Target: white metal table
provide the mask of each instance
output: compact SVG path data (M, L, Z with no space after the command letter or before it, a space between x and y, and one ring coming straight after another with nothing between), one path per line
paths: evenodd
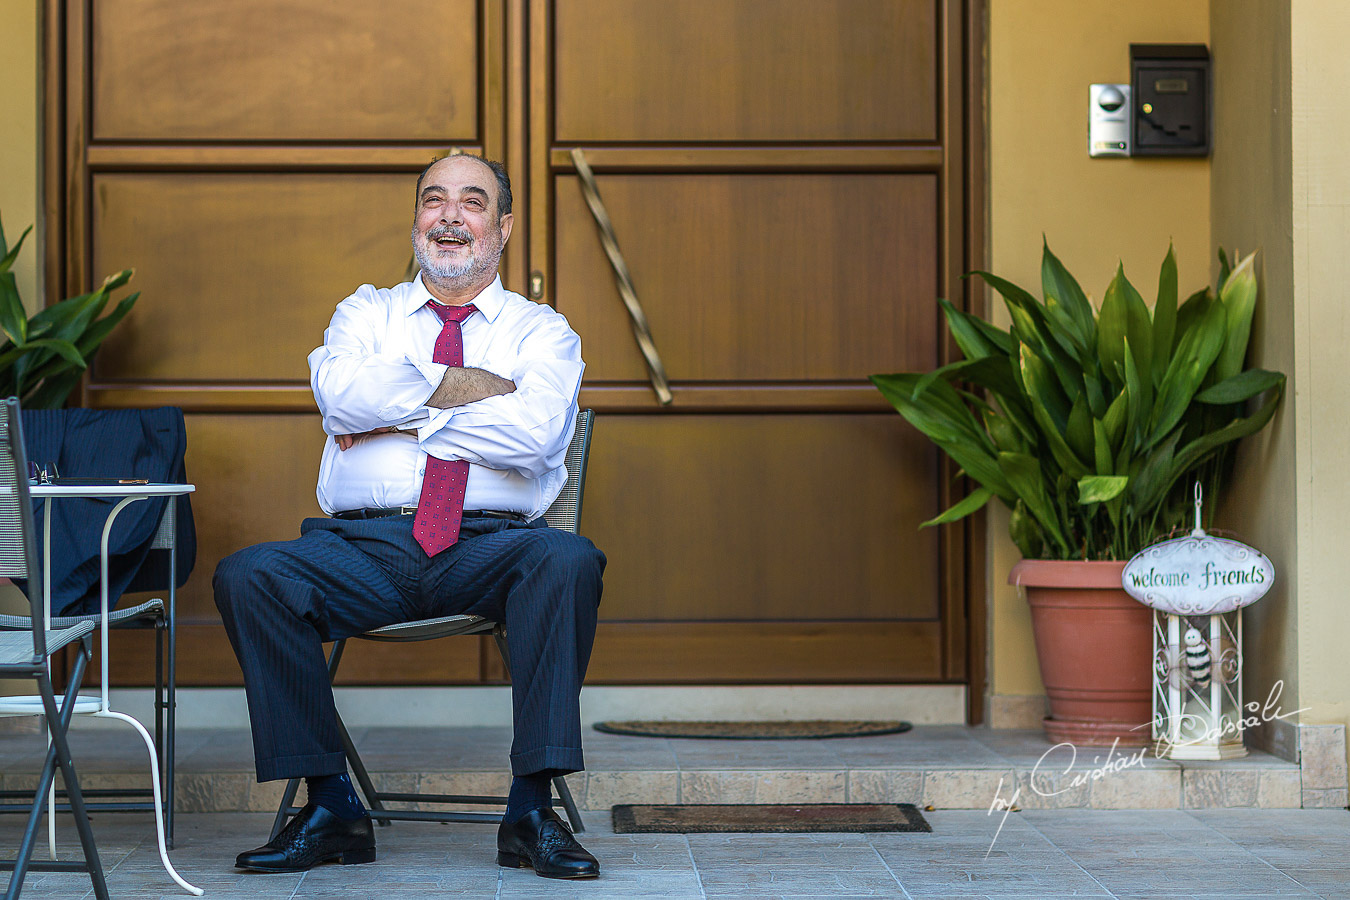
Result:
M118 501L107 514L102 532L100 548L101 680L99 697L79 696L73 714L116 719L131 725L141 736L149 753L159 853L165 869L175 882L194 895L201 895L203 891L184 880L174 868L167 855L164 812L157 749L145 727L131 716L112 710L109 703L109 542L113 523L122 510L132 503L158 497L169 498L170 505L176 503L176 498L195 492L195 484L144 483L129 479L122 481L38 484L30 486L30 496L47 500L47 510L43 524L43 581L47 617L51 617L51 538L52 508L59 499L114 499ZM176 583L176 547L170 573L169 623L172 630ZM175 676L171 655L166 681L173 685ZM48 816L52 843L54 847L54 816ZM175 640L171 631L169 641Z

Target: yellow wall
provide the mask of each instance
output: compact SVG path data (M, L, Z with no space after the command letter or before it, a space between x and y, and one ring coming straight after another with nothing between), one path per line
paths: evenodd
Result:
M0 210L7 238L12 244L27 226L37 222L38 194L39 99L37 58L38 40L38 0L0 0L0 87L0 185ZM32 310L38 307L38 261L40 256L35 233L29 236L15 268L20 293Z
M1298 592L1297 643L1299 706L1310 707L1304 723L1347 723L1350 719L1350 655L1344 647L1350 632L1350 604L1346 603L1344 565L1350 533L1350 402L1347 398L1346 349L1350 342L1350 312L1344 296L1350 280L1350 174L1344 152L1350 137L1350 118L1336 88L1350 75L1343 39L1350 31L1350 3L1295 3L1291 13L1292 117L1293 309L1297 487Z
M1128 4L1094 0L989 0L989 253L991 270L1038 293L1042 234L1092 298L1099 300L1120 261L1145 298L1152 296L1169 240L1175 244L1183 295L1210 281L1210 164L1204 159L1092 159L1087 156L1088 85L1100 82L1129 82L1129 43L1209 42L1209 0L1137 0ZM1018 554L1006 537L1006 514L1000 509L990 516L990 692L995 695L1033 695L1042 693L1026 605L1004 581Z
M1299 540L1295 442L1296 401L1300 380L1295 369L1295 338L1290 7L1279 0L1225 0L1222 9L1215 7L1211 20L1212 51L1215 61L1215 147L1212 168L1212 233L1215 246L1259 251L1260 296L1253 325L1251 364L1284 372L1291 378L1286 400L1269 427L1239 448L1233 488L1220 506L1219 524L1265 552L1277 569L1276 583L1268 596L1244 612L1244 690L1248 699L1266 698L1277 681L1283 680L1286 711L1298 707Z

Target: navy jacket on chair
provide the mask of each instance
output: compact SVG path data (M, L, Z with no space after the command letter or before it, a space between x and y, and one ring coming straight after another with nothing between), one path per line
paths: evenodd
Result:
M102 410L86 409L22 410L22 421L28 459L42 469L54 462L61 478L146 479L151 482L185 483L186 430L181 408L165 407L156 409ZM117 499L64 499L56 501L52 532L52 615L77 615L99 612L100 543L105 518ZM149 553L168 498L152 498L132 503L119 513L110 538L109 589L113 604L128 591L159 590L168 587L168 553ZM196 549L195 532L188 495L178 498L177 539L177 586L182 586L194 566ZM47 502L34 502L38 541L43 533Z

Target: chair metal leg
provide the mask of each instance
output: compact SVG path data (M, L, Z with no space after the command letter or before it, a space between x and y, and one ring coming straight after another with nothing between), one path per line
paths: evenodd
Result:
M165 736L165 758L163 768L165 787L165 834L167 848L174 847L176 730L176 592L177 570L177 543L176 535L170 549L169 570L168 605L165 615L167 631L167 666L166 670L167 704L167 732ZM172 497L168 500L175 510L175 522L177 498Z
M574 833L584 832L585 828L571 792L563 776L556 776L553 780L553 785L568 817Z
M88 658L88 647L78 657L59 713L50 680L44 672L38 676L39 688L52 741L40 778L32 812L21 843L6 897L18 897L25 876L48 792L59 765L85 858L85 869L89 874L97 900L108 900L109 896L99 856L66 735L81 681Z
M286 823L298 789L300 779L298 777L289 779L277 812L269 837L269 841L275 839Z
M385 810L380 794L376 789L340 715L338 719L339 732L348 763L366 800L367 805L374 814ZM377 817L376 822L383 826L391 825L391 820Z
M173 845L171 827L170 806L172 799L167 747L164 734L165 701L164 692L164 653L165 621L157 620L154 625L155 643L154 742L159 759L159 765L161 777L161 788L166 797L165 818L166 843L171 849Z
M348 763L366 801L366 805L373 811L383 811L385 808L364 764L358 753L342 718L339 712L337 719L339 734ZM330 686L334 680L345 648L346 640L336 641L330 655L328 663ZM377 817L376 822L384 827L390 825L392 821Z

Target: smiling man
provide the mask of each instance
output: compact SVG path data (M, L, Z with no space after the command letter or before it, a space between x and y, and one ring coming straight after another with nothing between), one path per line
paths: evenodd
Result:
M551 808L551 779L583 768L578 700L595 633L605 558L586 538L549 528L542 517L565 483L564 457L575 423L582 370L579 339L559 313L504 289L496 272L512 226L510 181L500 164L460 154L433 162L418 179L411 242L421 273L415 280L384 290L366 284L338 305L321 347L310 353L311 383L326 435L316 496L328 518L306 519L296 540L255 545L222 560L214 578L217 605L245 677L258 781L305 777L309 801L275 840L237 857L237 867L264 872L301 872L321 862L363 863L377 856L371 821L349 781L322 645L396 622L467 613L507 624L515 727L510 762L514 778L498 837L498 864L533 867L539 876L593 878L600 869Z

